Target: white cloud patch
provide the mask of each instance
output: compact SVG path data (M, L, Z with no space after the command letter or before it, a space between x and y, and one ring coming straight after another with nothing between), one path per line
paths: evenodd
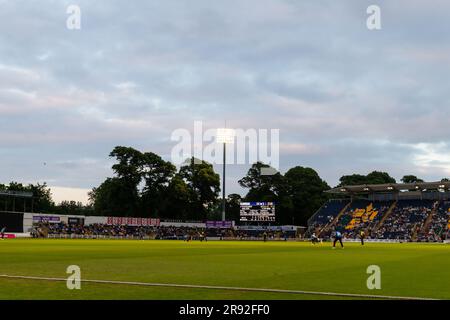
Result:
M82 204L87 204L89 199L88 194L89 191L91 191L90 189L74 188L62 187L54 186L50 186L51 191L53 200L58 204L59 203L63 201L78 201L84 203Z
M450 174L450 145L443 142L437 143L420 143L413 146L417 153L414 156L413 160L416 165L421 168L425 171L428 169L437 169L441 170L447 174Z

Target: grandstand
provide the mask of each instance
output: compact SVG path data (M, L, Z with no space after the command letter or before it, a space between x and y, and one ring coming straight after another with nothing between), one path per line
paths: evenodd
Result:
M347 199L331 199L320 208L308 221L309 232L314 232L319 235L324 229L335 221L342 212L346 210L349 205L350 205L351 201Z
M345 232L349 237L354 238L358 235L361 230L372 230L376 228L381 220L392 205L392 202L388 202L376 201L372 202L367 200L359 199L353 201L346 212L341 217L337 222L336 227L340 230Z
M381 227L377 231L376 237L382 239L399 239L408 241L417 239L418 234L422 229L427 219L431 214L433 209L437 204L431 200L403 200L398 202L390 216L386 219Z
M329 238L334 230L342 231L346 238L357 238L362 229L372 239L407 241L438 241L446 239L450 224L449 216L450 212L450 182L435 182L433 183L387 184L375 185L345 186L332 189L326 193L342 196L344 199L331 199L313 215L308 222L308 234L314 232L324 238Z

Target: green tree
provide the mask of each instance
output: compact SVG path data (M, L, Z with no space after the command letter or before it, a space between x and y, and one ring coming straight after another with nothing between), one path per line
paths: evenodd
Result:
M283 176L278 171L275 174L269 175L264 174L264 169L268 171L276 171L268 165L261 162L255 162L248 171L246 176L241 179L238 182L241 187L248 189L245 199L247 201L267 201L272 202L277 201L280 195L285 189Z
M367 175L367 184L383 184L396 183L396 179L390 176L388 173L384 172L377 171L373 171Z
M46 183L40 184L41 183L35 184L24 185L21 183L15 182L11 182L8 186L3 185L4 190L9 191L14 191L27 192L32 193L33 197L32 200L27 198L21 199L9 199L5 198L2 204L2 208L4 208L5 200L7 203L8 210L14 210L19 212L30 211L32 208L34 212L49 212L53 210L55 205L52 199L51 191Z
M396 183L396 180L387 173L378 171L373 171L367 175L355 174L342 176L340 179L340 183L339 186L352 185L376 184L381 184Z
M227 213L226 220L237 221L237 223L240 219L240 202L242 201L242 197L238 194L228 194L226 205L226 215Z
M80 202L68 200L65 200L55 206L54 212L58 214L73 215L92 215L94 214L92 206L86 206L84 205Z
M340 182L339 186L352 185L360 185L367 184L367 176L359 174L354 174L350 175L345 175L340 178Z
M163 204L162 199L167 195L170 182L176 171L176 167L169 162L165 161L158 155L154 153L148 152L142 155L142 161L140 171L142 177L144 181L144 186L141 197L141 210L145 215L145 213L155 217L159 216L161 212Z
M420 183L425 181L421 179L414 175L406 175L400 180L404 183Z
M249 169L246 176L239 180L241 187L248 189L245 199L247 201L257 201L274 202L275 204L276 218L279 223L291 223L292 221L290 214L292 213L292 202L288 192L288 186L286 183L286 179L277 171L266 164L259 162L257 162ZM263 174L266 172L275 172L275 174Z
M163 199L161 199L162 204L161 213L162 217L173 219L179 219L184 220L193 219L190 215L192 206L191 202L192 198L192 192L187 184L179 174L176 174L171 180L168 186L167 190Z
M306 225L307 220L328 200L328 196L323 192L330 189L329 185L325 181L321 179L317 172L311 168L307 168L298 166L288 170L285 175L286 182L288 186L288 193L291 200L291 205L292 209L283 219L283 223L292 223L302 225Z
M49 212L54 209L55 205L52 199L51 189L47 185L46 183L40 184L39 183L35 185L31 184L26 187L25 191L31 192L33 195L33 210L36 212Z
M137 206L137 202L132 203L128 193L130 189L126 184L124 184L122 179L114 177L115 178L108 178L98 187L93 189L89 194L89 199L93 206L94 210L97 215L116 216L130 216L137 215L135 209Z
M120 214L126 216L135 216L139 214L138 209L139 199L140 201L138 186L142 179L142 165L144 161L144 155L139 151L130 147L116 146L110 154L110 157L115 157L117 162L111 167L116 174L118 179L108 183L108 186L114 186L113 190L116 192L121 192L120 198L123 203L117 207L117 209L122 208Z
M179 173L180 177L184 180L190 189L191 197L190 206L191 204L191 214L194 219L206 219L208 211L209 211L216 201L220 191L220 177L214 170L212 165L207 162L193 158L190 158L190 164L181 167Z

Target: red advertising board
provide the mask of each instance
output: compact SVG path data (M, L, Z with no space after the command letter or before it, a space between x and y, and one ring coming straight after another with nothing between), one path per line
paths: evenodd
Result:
M141 226L159 226L160 224L160 219L154 218L142 218L122 217L107 217L107 224L110 225L120 225Z

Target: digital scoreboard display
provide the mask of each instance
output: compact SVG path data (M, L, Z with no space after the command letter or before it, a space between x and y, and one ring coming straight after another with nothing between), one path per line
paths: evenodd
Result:
M272 202L240 202L240 222L275 222L275 204Z

